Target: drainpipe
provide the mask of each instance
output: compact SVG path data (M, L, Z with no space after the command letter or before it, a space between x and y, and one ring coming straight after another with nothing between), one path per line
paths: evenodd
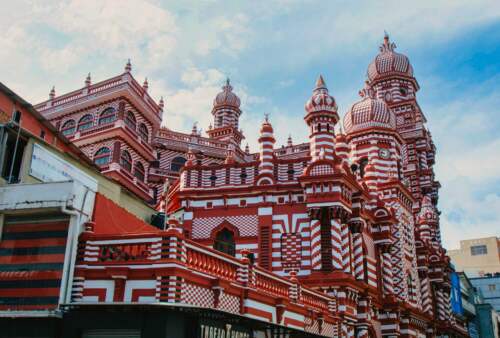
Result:
M84 214L84 209L89 190L89 188L85 186L85 191L80 211L73 209L69 209L65 203L61 208L62 212L69 215L75 216L74 221L70 221L68 232L68 241L65 256L70 258L65 262L62 275L66 277L62 279L60 298L62 298L62 303L71 303L71 293L77 254L78 244L79 228L81 224L82 215L89 216Z

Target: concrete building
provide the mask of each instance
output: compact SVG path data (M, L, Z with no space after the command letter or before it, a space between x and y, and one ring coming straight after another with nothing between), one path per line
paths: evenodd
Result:
M490 303L496 311L500 313L500 272L495 274L488 274L483 277L470 278L471 283L481 292L483 298L486 303Z
M485 275L487 273L496 273L500 272L500 238L496 237L488 237L484 238L480 238L460 241L460 249L454 250L448 250L448 254L452 261L458 271L464 271L467 275L472 277Z

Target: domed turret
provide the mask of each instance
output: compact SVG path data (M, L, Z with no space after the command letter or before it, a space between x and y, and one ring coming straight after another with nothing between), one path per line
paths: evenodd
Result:
M398 75L406 77L413 77L413 69L407 56L395 52L396 45L392 42L390 42L387 32L384 37L384 41L380 48L380 52L370 64L367 71L367 76L370 82L372 82L383 78L387 76L391 76Z
M337 112L337 106L334 98L330 95L324 80L321 74L317 81L311 97L307 102L305 106L306 114L304 119L309 128L310 152L313 161L320 159L320 152L323 159L333 160L334 150L334 128L339 119Z
M225 85L222 88L222 92L218 93L215 99L213 104L215 110L215 108L227 106L239 109L240 105L240 100L238 96L232 92L233 87L230 85L230 81L228 78Z
M306 103L305 108L306 112L308 113L320 111L326 111L337 112L337 106L334 98L329 93L323 78L321 74L317 80L315 88L311 97Z
M373 128L395 130L396 128L396 117L383 100L374 98L374 94L372 89L367 82L364 89L360 93L362 100L352 105L344 117L343 121L343 125L347 134L349 134Z

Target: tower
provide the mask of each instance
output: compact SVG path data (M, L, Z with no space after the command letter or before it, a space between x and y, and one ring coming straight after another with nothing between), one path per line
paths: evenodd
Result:
M432 167L434 163L435 147L429 131L424 126L426 119L416 99L416 93L419 89L418 83L414 76L413 69L408 57L395 51L396 45L391 41L386 33L379 53L368 67L367 74L369 85L373 88L377 98L384 100L396 117L396 129L403 139L403 165L402 172L411 185L410 191L417 200L414 211L415 215L419 211L421 198L428 194L432 199L433 203L437 204L437 191L440 187L439 182L435 181Z
M268 120L268 116L266 114L265 120L262 124L260 131L260 135L259 139L260 149L259 159L260 161L258 169L257 185L273 184L275 182L274 173L274 165L273 161L274 159L273 148L275 143L275 139L273 134L273 130L272 126Z
M241 104L240 99L237 95L232 92L233 88L230 83L230 79L226 79L226 83L222 88L222 92L218 93L215 99L214 98L212 113L214 119L213 128L208 130L207 132L210 138L227 141L230 142L239 147L244 136L239 129L239 118L241 114L240 105Z
M330 94L322 76L320 75L316 82L316 85L313 91L312 97L308 100L305 106L306 114L304 118L309 128L310 150L310 155L313 161L323 157L328 160L333 160L335 135L334 134L334 127L339 119L337 112L337 106L334 98Z

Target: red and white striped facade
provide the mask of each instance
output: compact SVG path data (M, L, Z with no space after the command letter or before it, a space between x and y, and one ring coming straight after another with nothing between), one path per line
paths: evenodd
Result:
M309 129L309 143L276 148L272 125L266 116L259 134L260 151L254 154L240 148L243 135L239 128L240 102L228 81L214 101L214 123L204 138L195 129L190 135L159 127L162 106L151 101L146 86L138 86L128 70L103 89L92 98L81 92L54 97L36 107L57 125L90 109L100 112L107 105L115 105L119 115L113 127L96 127L87 140L77 132L71 139L91 156L104 145L117 152L127 149L132 155L132 162L144 161L146 172L144 192L153 197L153 188L161 193L165 178L174 183L160 197L159 207L170 215L172 229L159 237L147 236L131 239L87 237L75 281L75 301L113 301L119 286L121 296L114 301L145 301L153 299L215 308L316 333L326 337L433 337L438 335L463 334L450 310L449 260L441 244L438 212L436 208L439 183L435 181L433 169L435 148L416 99L419 87L407 56L394 52L395 46L386 35L379 53L368 68L368 78L359 100L348 109L340 126L336 102L320 75L305 108L304 127ZM150 262L156 279L147 278L145 273L134 272L132 280L127 275L117 284L97 272L101 264L91 260L100 246L117 245L147 242ZM123 111L134 110L149 132L149 144L142 145L142 137L129 135ZM213 250L218 234L224 231L233 235L236 259L218 257ZM119 156L112 155L112 163L102 171L124 171ZM249 287L258 294L244 299L241 289ZM163 273L164 269L188 269L180 275ZM174 254L175 264L164 261L168 252ZM133 175L124 185L138 185ZM223 280L220 285L212 280L214 275ZM254 264L247 262L249 253Z

